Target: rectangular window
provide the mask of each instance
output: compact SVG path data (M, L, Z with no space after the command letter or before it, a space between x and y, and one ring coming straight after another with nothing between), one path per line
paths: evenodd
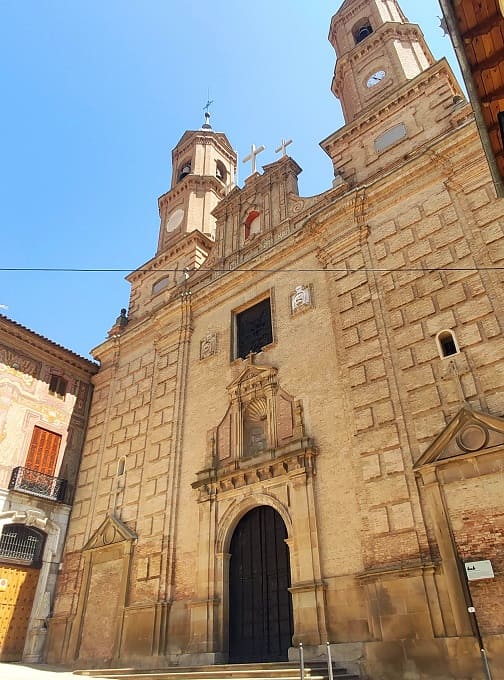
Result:
M67 381L60 376L56 375L51 375L49 386L49 393L59 398L64 399L66 394L67 388Z
M39 427L35 426L33 432L31 441L25 465L25 467L54 477L56 464L62 437L58 434L49 431Z
M267 298L241 312L236 314L236 347L235 358L239 358L245 359L251 352L256 353L260 352L265 346L273 342L271 311L271 307L270 298Z

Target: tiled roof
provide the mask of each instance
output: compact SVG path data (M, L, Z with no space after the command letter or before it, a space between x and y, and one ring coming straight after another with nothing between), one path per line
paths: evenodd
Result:
M20 332L29 334L34 339L41 341L52 348L62 351L67 354L75 360L76 358L81 363L86 363L93 372L98 368L98 364L84 357L36 332L0 313L0 323L3 323L15 330L16 329Z

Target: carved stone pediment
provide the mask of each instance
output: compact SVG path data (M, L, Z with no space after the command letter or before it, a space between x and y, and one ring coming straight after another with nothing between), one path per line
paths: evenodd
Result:
M474 455L492 451L504 446L504 418L483 413L464 406L437 437L421 456L414 466L415 470L456 459L469 454Z
M307 448L301 403L279 386L278 371L275 367L253 365L251 356L241 372L227 387L229 406L220 423L208 433L207 448L207 466L203 472L203 477L207 477L207 470L213 470L213 475L224 476L235 470L259 466L278 458L288 451L299 451Z
M102 523L84 546L83 550L91 550L106 547L126 541L131 542L135 542L137 538L136 534L130 529L119 519L112 515L108 515Z
M315 474L315 461L317 453L312 439L305 438L290 445L261 454L250 459L235 460L228 465L202 470L197 473L197 480L192 484L193 488L198 490L200 500L203 501L216 495L264 482L281 477L297 478L302 477L306 479Z

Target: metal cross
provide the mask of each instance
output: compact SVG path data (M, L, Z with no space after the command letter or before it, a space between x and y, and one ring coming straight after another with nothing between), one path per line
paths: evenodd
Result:
M256 149L254 144L251 145L251 150L250 154L243 158L244 163L251 161L252 170L251 174L254 174L256 171L256 159L257 155L264 151L266 147L262 145Z
M285 141L287 140L282 139L280 146L276 149L275 148L275 153L277 153L282 152L282 156L286 156L286 148L292 143L292 139Z
M214 102L213 100L209 100L209 98L208 97L206 105L202 109L208 113L210 107Z

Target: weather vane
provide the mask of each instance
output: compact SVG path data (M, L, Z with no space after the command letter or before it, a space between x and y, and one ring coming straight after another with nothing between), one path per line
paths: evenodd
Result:
M207 94L207 102L203 108L203 110L207 113L205 114L209 114L209 112L210 106L215 102L212 100L210 100L210 91L208 87Z
M212 128L211 127L210 122L210 114L209 110L211 105L213 104L213 100L210 100L210 94L208 89L207 102L203 108L205 112L205 122L203 126L203 128L208 129Z

